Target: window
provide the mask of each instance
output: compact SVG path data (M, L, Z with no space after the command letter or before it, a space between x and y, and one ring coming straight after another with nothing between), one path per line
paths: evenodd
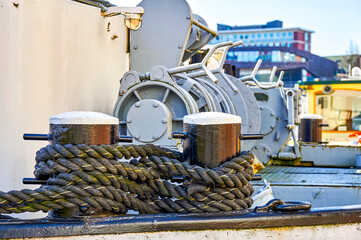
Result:
M284 33L283 31L282 36L285 37L286 35L285 31Z
M361 131L361 91L341 90L335 90L333 93L326 95L322 93L316 94L316 114L319 114L323 116L323 121L329 124L329 126L322 129L328 130L341 131Z
M293 35L292 32L288 32L288 36L292 36Z
M292 47L292 43L288 43L288 47Z
M249 37L247 33L245 36L245 39L249 39L247 38Z
M258 38L261 38L261 34L259 32L257 35Z
M309 51L309 44L306 43L305 46L305 51Z
M308 41L309 39L309 35L306 31L305 33L305 41Z
M268 34L266 33L264 33L264 38L267 38Z
M240 35L240 39L243 39L243 35Z
M255 34L251 34L251 38L255 38Z
M270 33L270 38L272 38L274 34L272 33Z
M278 31L276 34L277 37L280 37L280 33Z

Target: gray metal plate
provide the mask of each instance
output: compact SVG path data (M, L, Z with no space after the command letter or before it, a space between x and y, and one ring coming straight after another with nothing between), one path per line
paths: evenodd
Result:
M130 52L130 69L135 70L141 73L145 73L151 69L154 65L162 65L168 68L179 66L181 62L188 40L191 28L192 13L187 1L151 0L153 1L143 1L138 5L144 8L144 14L141 28L136 31L131 31Z
M357 169L347 168L328 168L306 167L298 167L276 166L265 166L267 167L258 173L261 174L263 179L265 179L271 183L271 185L275 184L282 185L292 185L315 186L356 186L361 187L361 170Z

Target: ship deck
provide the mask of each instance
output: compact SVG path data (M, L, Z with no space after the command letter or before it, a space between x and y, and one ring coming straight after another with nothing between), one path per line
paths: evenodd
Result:
M287 201L307 201L311 203L313 207L341 206L359 204L361 203L361 170L353 168L335 168L313 167L276 166L268 166L257 174L261 174L262 178L271 184L274 197ZM265 184L260 181L253 181L252 183L256 190Z
M273 185L283 185L285 186L290 185L294 186L298 185L303 186L317 186L340 187L361 187L361 169L349 168L335 168L313 167L304 167L282 166L268 166L259 172L264 180L265 179Z

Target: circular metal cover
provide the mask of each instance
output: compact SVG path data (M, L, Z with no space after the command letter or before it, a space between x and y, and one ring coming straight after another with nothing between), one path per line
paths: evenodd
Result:
M146 142L152 142L162 137L167 130L167 123L172 122L172 117L170 112L167 106L161 102L157 100L150 99L146 99L137 102L131 106L128 112L127 117L127 125L129 133L135 138L139 141Z

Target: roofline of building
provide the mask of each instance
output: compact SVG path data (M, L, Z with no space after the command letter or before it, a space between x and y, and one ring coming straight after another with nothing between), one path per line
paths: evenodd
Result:
M218 31L217 30L218 34L241 33L258 32L262 32L271 31L275 32L279 31L280 32L285 31L298 30L311 33L314 33L314 31L302 28L296 27L292 27L294 28L268 28L250 29L232 30L222 30Z

